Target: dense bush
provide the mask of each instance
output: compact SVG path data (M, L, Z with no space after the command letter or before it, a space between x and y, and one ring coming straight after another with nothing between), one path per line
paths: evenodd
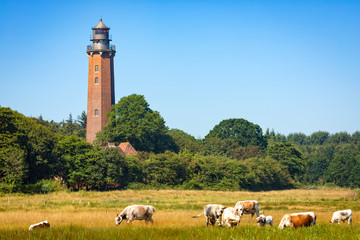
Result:
M262 128L243 119L230 119L218 125L201 141L178 129L167 131L161 119L161 141L152 146L141 149L153 149L154 152L140 150L136 156L124 156L115 148L107 148L87 143L85 139L79 136L71 118L63 127L68 131L61 130L60 125L26 117L8 108L0 108L0 192L9 193L13 192L44 193L60 190L65 186L73 190L86 189L102 190L117 189L142 189L146 188L163 189L198 189L221 190L269 190L293 188L301 184L327 185L360 188L360 133L348 134L343 132L335 134L320 131L307 136L298 132L287 136L267 131L262 138ZM162 147L162 142L168 138L171 140ZM153 113L145 104L145 111ZM151 136L140 144L155 138Z

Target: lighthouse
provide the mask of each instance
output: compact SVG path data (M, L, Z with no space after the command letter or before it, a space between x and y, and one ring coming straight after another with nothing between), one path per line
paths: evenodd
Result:
M88 78L88 88L87 111L87 123L86 138L88 142L92 143L96 138L96 133L102 130L108 121L106 113L111 111L111 105L115 104L114 83L114 66L115 46L110 44L111 38L109 34L110 29L103 23L101 17L99 22L96 26L92 28L93 32L92 36L90 38L92 44L87 46L87 55L89 59Z

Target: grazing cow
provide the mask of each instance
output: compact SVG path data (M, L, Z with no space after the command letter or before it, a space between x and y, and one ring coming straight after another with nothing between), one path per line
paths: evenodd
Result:
M46 219L45 221L31 225L29 228L29 231L32 231L33 229L40 228L49 228L50 226L50 225Z
M257 223L259 227L265 227L267 224L273 226L273 220L272 216L268 215L270 216L266 216L262 214L262 216L261 214L258 218L257 216Z
M312 226L316 224L316 216L314 212L306 212L302 213L298 213L290 214L285 214L282 219L278 227L278 229L282 229L285 227L289 227L294 228L308 226Z
M227 227L238 226L239 222L240 224L241 217L236 209L231 207L224 207L219 210L216 211L217 221L218 225L221 226L225 225Z
M145 220L146 224L148 224L149 220L152 224L153 222L152 216L155 212L155 208L153 206L149 205L133 205L126 207L121 213L117 215L115 219L116 225L119 225L123 220L127 220L127 223L131 223L134 220Z
M196 218L199 217L204 214L207 226L209 225L209 224L213 226L217 220L216 213L216 211L221 209L225 206L218 204L209 204L204 208L204 212L198 215L194 216L192 216L192 218Z
M349 226L352 222L352 210L350 209L346 210L337 211L333 213L332 218L330 222L331 223L337 222L339 225L341 222L345 222L347 219Z
M235 209L239 212L241 216L244 214L251 214L251 217L253 217L255 213L258 218L259 214L259 205L257 201L253 200L249 200L245 201L240 201L235 204Z

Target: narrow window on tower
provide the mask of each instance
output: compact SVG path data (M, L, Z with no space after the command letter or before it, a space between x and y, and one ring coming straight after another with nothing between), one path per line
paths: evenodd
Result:
M98 72L98 65L95 65L95 72Z
M94 115L97 116L98 116L98 109L95 109Z
M98 77L95 77L95 83L97 86L98 82Z

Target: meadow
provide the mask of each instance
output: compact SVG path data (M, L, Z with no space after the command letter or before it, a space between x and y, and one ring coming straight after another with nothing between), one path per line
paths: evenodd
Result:
M255 192L188 191L172 190L133 190L102 192L59 192L35 195L15 194L0 195L0 239L142 239L360 239L360 204L359 197L355 191L349 189L333 188L322 188L324 189L302 190L304 189L277 191ZM238 200L253 200L259 201L259 208L266 215L272 215L274 219L274 227L258 228L255 219L247 215L243 215L239 227L231 229L216 227L206 227L204 217L196 218L190 218L202 212L205 205L209 203L220 203L226 206L233 206ZM144 221L135 221L131 224L123 223L119 226L115 225L114 217L125 207L134 204L151 204L157 209L153 217L154 224L145 225ZM317 216L317 225L309 228L277 230L277 227L283 215L287 213L299 212L301 211L314 211ZM333 225L328 224L333 211L349 208L353 209L353 226L347 226L347 224ZM47 219L51 225L50 229L37 229L31 232L27 231L30 225Z

